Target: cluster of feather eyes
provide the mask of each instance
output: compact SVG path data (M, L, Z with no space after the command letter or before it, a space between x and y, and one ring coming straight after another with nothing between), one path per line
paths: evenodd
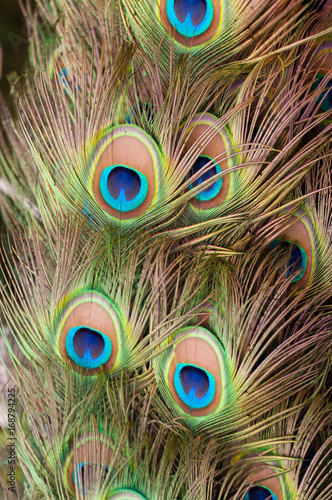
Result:
M12 84L10 103L0 99L0 201L2 232L0 267L1 332L9 355L8 369L15 387L15 440L18 454L12 470L5 455L11 425L1 433L0 491L4 499L185 500L330 500L332 435L331 437L332 246L331 149L332 13L330 1L190 0L36 1L36 11L25 9L30 47L25 73Z

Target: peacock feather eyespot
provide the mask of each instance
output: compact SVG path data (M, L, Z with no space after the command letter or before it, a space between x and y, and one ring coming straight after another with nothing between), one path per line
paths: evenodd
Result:
M189 189L193 189L195 187L199 185L203 182L213 177L218 174L222 172L220 165L216 163L210 158L207 156L201 155L194 163L191 173L193 175L197 174L200 170L205 169L201 176L197 179L190 185ZM198 193L194 198L200 201L207 201L211 200L216 197L219 193L224 179L220 178L210 186ZM207 171L204 167L212 164L211 168Z
M181 413L197 417L209 415L222 408L228 396L229 388L229 369L226 354L216 337L203 327L187 327L174 333L171 339L173 342L167 350L154 361L154 370L159 389L166 403L175 408Z
M188 364L178 363L174 375L174 386L179 397L189 408L204 408L212 402L215 395L216 385L213 375L206 370L194 365Z
M292 491L293 489L290 483L286 485L288 482L285 475L280 475L281 467L280 465L269 463L259 465L258 471L251 472L247 479L248 485L248 489L243 498L243 500L282 500L286 498L285 493L287 491Z
M213 2L210 0L167 0L166 5L166 10L169 22L180 34L188 38L202 34L209 28L212 22L214 13Z
M194 151L199 146L201 154L195 159L190 172L191 176L195 175L195 179L189 187L190 190L211 179L222 172L225 172L233 166L234 160L225 152L231 150L231 137L228 131L219 127L215 116L206 113L196 115L191 122L184 125L186 128L184 136L184 154ZM190 206L194 209L209 214L209 211L218 208L227 200L231 197L232 187L232 174L230 173L218 178L215 182L210 184L190 200ZM202 170L202 175L197 178L197 174Z
M320 103L320 110L323 112L332 111L332 40L326 40L325 42L321 43L314 54L313 65L313 69L317 72L315 76L315 80L312 87L315 91L319 87L323 89L321 93L317 99ZM331 118L328 118L322 123L326 125L331 122ZM321 86L324 79L325 84Z
M110 215L114 221L131 221L149 211L156 203L160 196L161 165L162 165L161 155L157 145L153 139L140 128L131 124L125 124L108 129L101 134L100 139L95 147L89 183L92 196L103 211Z
M103 369L109 371L119 364L123 347L123 339L125 327L124 321L117 306L101 293L94 291L84 291L73 294L58 306L56 322L58 323L57 334L58 347L61 358L69 362L74 370L89 375L93 375Z
M243 499L244 500L278 500L278 498L269 488L262 486L253 486L255 487L251 487L245 495Z
M316 263L315 240L314 228L312 223L302 210L298 210L294 215L289 218L271 245L271 249L276 252L275 258L278 259L278 251L284 252L290 249L290 255L287 262L286 277L291 277L292 274L296 274L292 280L289 287L289 291L296 291L302 289L310 283L313 277Z
M145 200L148 192L148 182L146 176L138 171L123 165L113 165L104 169L100 177L100 190L104 200L113 208L121 212L125 212L132 211L139 207Z
M107 500L146 500L146 498L137 492L131 489L127 489L125 488L113 492L110 496L107 497Z
M273 241L271 245L271 249L276 251L276 255L279 248L283 248L283 250L291 249L289 258L287 262L286 277L289 278L290 276L295 274L295 276L290 283L295 283L299 281L304 275L307 267L307 256L305 250L296 244L289 241L282 241L278 238Z
M220 28L222 20L222 7L221 3L214 0L161 0L159 10L160 21L166 31L178 42L182 45L187 47L191 46L193 47L201 45L208 42L213 39Z
M64 468L64 476L66 485L69 491L75 495L75 491L80 491L83 495L89 493L94 488L101 487L107 478L111 476L110 466L113 458L113 452L108 442L101 437L97 438L92 432L78 441L67 457Z
M71 359L79 366L90 369L97 368L108 361L112 353L112 343L110 339L101 332L85 326L79 326L69 329L66 339L66 350Z

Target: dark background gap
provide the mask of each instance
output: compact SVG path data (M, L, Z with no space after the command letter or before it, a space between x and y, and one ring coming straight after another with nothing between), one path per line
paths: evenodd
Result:
M6 96L9 92L10 88L6 75L10 75L13 71L19 75L22 71L27 60L28 52L27 34L26 30L24 17L21 11L18 0L0 0L0 44L2 48L2 76L0 80L0 89Z

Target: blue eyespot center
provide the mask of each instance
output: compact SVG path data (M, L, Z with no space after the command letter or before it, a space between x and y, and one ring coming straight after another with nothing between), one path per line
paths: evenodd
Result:
M202 34L209 28L213 20L214 12L213 2L210 0L167 0L166 5L166 12L170 23L178 32L180 34L188 38Z
M136 197L139 192L141 187L141 183L139 175L133 170L120 166L116 167L109 173L107 183L108 189L110 193L115 199L119 198L121 192L123 189L126 200L130 201Z
M186 394L189 394L192 388L194 388L196 396L198 399L204 396L208 390L209 384L209 380L207 375L205 371L201 369L194 366L187 365L182 368L180 372L180 378L182 386Z
M66 339L66 347L68 355L75 363L81 367L91 369L98 368L109 360L112 352L112 343L109 337L98 331L82 325L82 326L73 327L68 331Z
M261 486L255 486L250 488L248 492L246 494L243 500L278 500L276 495L269 489L265 487Z
M328 89L321 93L319 100L323 99L320 105L321 109L325 112L331 110L332 104L332 78L328 81L327 85ZM325 76L318 74L317 76L317 80L315 81L313 85L313 89L316 90Z
M203 408L210 404L214 397L216 388L215 387L215 378L207 371L194 365L188 364L178 363L176 369L174 376L174 383L176 391L183 402L191 408Z
M104 481L109 470L110 469L102 464L99 464L87 462L86 463L82 462L83 463L78 464L76 468L73 472L73 479L75 484L77 484L78 488L82 489L83 495L85 492L85 488L91 486L94 482L94 477L99 477L101 481ZM104 469L105 471L103 475L103 470L99 470Z
M105 342L102 336L99 332L86 328L82 327L76 331L73 341L74 349L79 357L84 357L84 356L88 350L92 359L96 359L101 355L103 351L105 346Z
M294 273L298 272L302 270L302 254L300 248L296 246L292 248L290 258L289 260L289 264L287 272L287 276L289 276Z
M292 281L292 283L300 280L304 276L307 266L307 256L305 250L295 244L288 241L283 241L279 239L275 239L271 245L271 249L276 249L281 243L284 250L288 251L290 246L291 248L290 256L287 263L287 267L286 276L289 277L293 274L297 274Z
M181 23L184 23L189 13L191 18L193 26L198 26L203 20L206 13L207 7L205 0L174 0L174 9L176 16Z
M133 210L141 205L144 201L148 192L148 182L145 175L131 168L121 165L114 165L104 169L100 177L100 187L101 193L105 201L112 207L117 210L125 212L128 211Z
M211 158L202 155L198 157L193 166L191 171L191 175L196 174L208 164L214 164L207 170L197 179L190 185L189 189L193 189L193 188L210 179L214 176L222 171L219 165L212 161L211 163ZM212 199L219 194L223 182L222 177L216 181L210 186L196 195L195 198L201 201L207 201Z

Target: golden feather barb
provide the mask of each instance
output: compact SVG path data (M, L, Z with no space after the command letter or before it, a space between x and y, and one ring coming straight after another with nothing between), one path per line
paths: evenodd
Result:
M8 422L0 435L0 486L3 499L200 500L330 500L331 468L331 264L331 1L229 1L202 0L37 1L36 13L29 6L24 9L29 35L29 59L25 73L12 85L10 103L0 100L0 193L1 231L0 274L1 332L13 389L5 387Z

